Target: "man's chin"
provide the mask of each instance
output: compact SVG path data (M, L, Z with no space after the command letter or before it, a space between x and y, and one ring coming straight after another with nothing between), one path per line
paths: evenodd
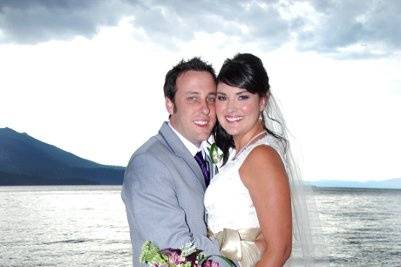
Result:
M202 141L200 142L207 140L209 137L211 133L212 132L204 132L206 133L202 133L198 135L198 140Z

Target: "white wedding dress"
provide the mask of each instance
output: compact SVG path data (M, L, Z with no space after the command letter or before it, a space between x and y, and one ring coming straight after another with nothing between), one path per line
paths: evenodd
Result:
M254 243L255 238L260 232L259 227L260 227L255 208L250 196L248 190L243 183L239 174L239 170L245 159L254 148L260 145L268 145L272 147L277 151L280 151L277 142L271 135L266 134L248 145L234 157L230 159L226 163L213 178L205 193L204 202L207 214L207 224L212 236L220 241L222 255L232 259L238 261L241 267L247 267L254 266L261 256L257 248ZM227 244L223 244L227 239L231 239ZM226 254L224 250L229 251Z

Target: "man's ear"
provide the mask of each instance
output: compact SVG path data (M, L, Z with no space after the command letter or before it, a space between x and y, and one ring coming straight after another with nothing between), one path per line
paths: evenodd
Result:
M166 108L168 112L170 115L174 114L174 109L175 111L174 104L170 98L166 97L165 98L165 102Z

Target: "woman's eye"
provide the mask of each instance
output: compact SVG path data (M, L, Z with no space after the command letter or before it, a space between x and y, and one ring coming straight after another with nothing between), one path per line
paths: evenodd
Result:
M249 96L247 95L239 95L238 98L240 100L245 100L249 98Z
M226 96L220 95L218 95L217 98L217 100L221 101L225 101L226 100Z

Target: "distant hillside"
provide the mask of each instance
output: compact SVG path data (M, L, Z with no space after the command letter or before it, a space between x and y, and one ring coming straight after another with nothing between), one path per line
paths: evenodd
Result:
M364 182L350 181L329 180L325 180L309 182L311 184L315 186L322 187L339 187L360 188L380 188L397 189L401 189L401 178L395 178L397 179L392 179L380 181L368 181Z
M122 184L124 167L102 165L79 157L73 154L56 147L40 141L32 137L25 133L19 133L9 128L0 128L0 185L78 185L82 184L113 185Z

